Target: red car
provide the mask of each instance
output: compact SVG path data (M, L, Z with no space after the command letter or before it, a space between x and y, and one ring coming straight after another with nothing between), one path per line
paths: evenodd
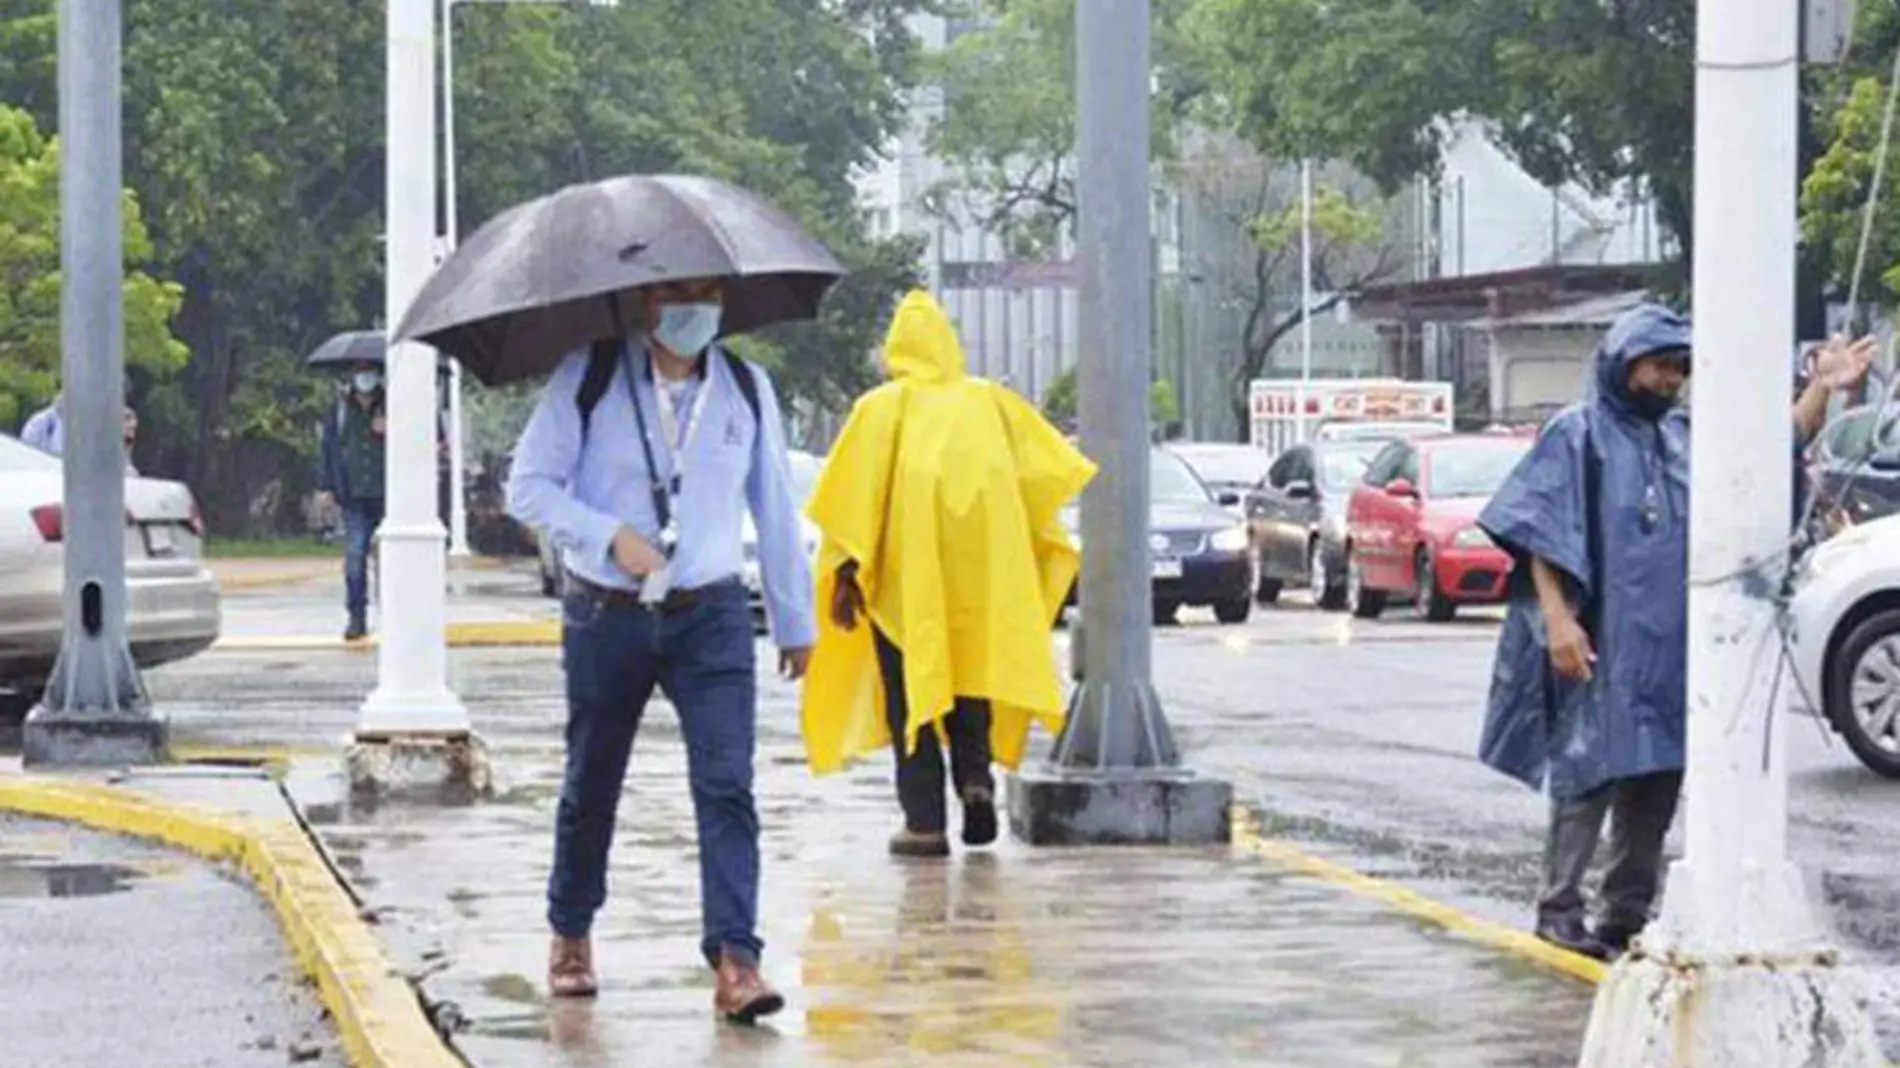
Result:
M1375 458L1349 501L1347 515L1347 596L1349 609L1360 618L1376 618L1390 599L1411 600L1419 617L1440 622L1451 619L1460 605L1502 603L1512 561L1475 523L1481 509L1533 442L1517 435L1448 435L1391 443Z

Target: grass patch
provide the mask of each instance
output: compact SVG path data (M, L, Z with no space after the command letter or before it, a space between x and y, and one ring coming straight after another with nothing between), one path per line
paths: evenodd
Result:
M340 542L323 543L312 538L245 539L211 538L205 548L206 556L217 559L317 559L338 558L342 556L343 548Z

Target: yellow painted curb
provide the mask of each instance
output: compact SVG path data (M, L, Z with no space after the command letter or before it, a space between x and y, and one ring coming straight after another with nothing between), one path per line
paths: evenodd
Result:
M447 1047L423 1012L416 992L395 967L300 827L292 821L265 821L189 806L173 805L128 790L22 776L0 776L0 810L76 823L104 831L154 840L214 861L234 863L241 868L276 911L299 968L315 981L322 1002L335 1022L349 1064L363 1068L464 1068L465 1062Z
M512 621L450 623L446 629L446 646L453 648L551 647L561 645L561 623L557 620L523 620ZM375 634L355 642L345 642L342 638L319 635L271 635L267 636L223 636L211 647L214 652L332 651L368 652L376 649L379 643Z
M313 570L270 572L251 574L234 574L217 578L220 588L225 591L240 591L275 588L296 585L315 580L329 574L327 569L321 572Z
M1540 966L1585 983L1598 984L1608 972L1605 963L1551 945L1527 933L1484 920L1390 882L1365 875L1286 843L1262 837L1255 813L1237 804L1232 811L1232 843L1234 847L1258 855L1279 865L1381 903L1411 917L1435 924L1461 937L1526 959Z

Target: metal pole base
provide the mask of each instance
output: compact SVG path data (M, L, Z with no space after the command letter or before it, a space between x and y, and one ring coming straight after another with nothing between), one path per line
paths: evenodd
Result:
M405 734L379 737L359 735L345 753L345 766L352 799L359 802L408 801L441 804L469 804L493 795L493 769L486 745L473 733L446 735Z
M1179 769L1152 769L1100 772L1044 767L1021 772L1007 778L1007 801L1012 834L1028 845L1210 845L1227 843L1231 837L1232 785Z
M27 767L112 767L166 763L170 760L168 723L154 712L128 648L110 649L106 642L83 640L76 646L64 646L41 704L27 716L22 729L23 760Z

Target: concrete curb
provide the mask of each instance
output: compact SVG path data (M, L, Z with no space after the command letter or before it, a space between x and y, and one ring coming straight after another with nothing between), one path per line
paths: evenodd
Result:
M1257 855L1272 862L1382 904L1404 914L1435 925L1467 940L1523 958L1545 969L1588 984L1598 984L1608 973L1608 965L1583 955L1559 949L1527 933L1484 920L1393 883L1365 875L1282 842L1262 837L1258 815L1244 805L1234 805L1232 816L1234 848Z
M465 1068L465 1062L448 1047L427 1018L415 989L399 974L300 826L290 820L272 822L166 802L122 789L26 776L0 776L0 811L76 823L107 832L152 840L215 861L239 866L276 912L299 968L315 982L322 1003L334 1022L349 1064L364 1068Z

